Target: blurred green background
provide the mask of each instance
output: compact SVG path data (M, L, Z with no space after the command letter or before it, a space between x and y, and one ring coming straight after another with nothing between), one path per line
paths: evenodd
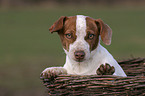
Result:
M121 60L128 59L134 57L145 57L145 0L132 0L132 2L128 2L131 0L124 1L126 0L117 0L118 2L114 0L106 1L108 0L103 0L103 2L100 0L83 0L73 0L41 0L12 0L16 2L12 2L11 0L0 0L0 96L30 96L34 95L37 96L47 96L46 90L39 78L39 74L47 67L54 66L62 66L65 61L65 54L62 48L61 43L57 34L56 33L52 34L49 33L48 28L61 16L71 16L79 14L86 15L95 18L100 18L107 24L111 27L113 31L112 44L108 47L101 42L117 60Z

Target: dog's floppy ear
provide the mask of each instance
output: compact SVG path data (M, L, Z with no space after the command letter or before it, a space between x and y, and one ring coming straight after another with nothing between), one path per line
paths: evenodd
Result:
M112 32L111 28L100 19L97 19L96 22L98 28L100 33L101 38L104 44L109 45L111 44Z
M51 33L60 31L63 27L64 26L64 22L67 17L65 16L61 16L49 29L49 30Z

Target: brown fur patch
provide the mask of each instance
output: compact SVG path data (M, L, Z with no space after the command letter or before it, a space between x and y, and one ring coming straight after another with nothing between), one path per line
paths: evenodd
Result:
M95 50L97 46L99 41L99 31L95 22L95 19L88 17L86 17L87 30L86 28L86 30L87 34L85 38L85 40L89 43L90 47L90 51L94 50L94 48ZM93 39L90 39L88 38L90 34L94 34L94 35Z
M64 49L68 51L69 51L69 45L73 43L76 39L77 38L76 33L76 16L70 16L72 17L67 17L65 21L64 20L64 24L63 29L58 32L59 35ZM88 17L86 17L87 30L86 28L87 35L85 36L85 40L89 43L90 47L90 51L94 50L94 48L95 50L97 46L99 41L99 31L97 26L96 23L95 19ZM94 34L94 35L93 39L89 39L88 37L90 34ZM67 38L66 35L67 34L69 34L67 33L71 34L72 37L71 38Z
M63 29L58 32L59 35L64 49L68 51L69 51L69 45L73 43L76 39L77 38L76 33L76 16L70 16L72 17L68 17L65 21ZM71 34L71 38L67 38L66 35L67 34Z
M111 28L100 19L96 19L96 23L99 29L100 35L102 40L104 44L109 45L111 44L112 32Z

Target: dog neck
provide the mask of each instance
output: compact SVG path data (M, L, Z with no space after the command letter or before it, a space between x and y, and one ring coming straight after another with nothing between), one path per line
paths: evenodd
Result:
M89 60L81 61L83 62L78 62L74 60L67 55L66 56L66 62L64 66L64 68L70 69L68 71L68 75L69 73L74 74L81 75L85 74L88 75L96 73L93 71L96 70L99 66L100 64L104 64L105 62L106 61L102 61L102 58L105 60L106 55L109 53L104 47L99 44L98 44L97 48L91 52L91 56L90 56Z

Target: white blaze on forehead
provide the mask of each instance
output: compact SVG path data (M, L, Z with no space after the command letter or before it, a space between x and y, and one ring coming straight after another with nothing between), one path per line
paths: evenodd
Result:
M77 15L76 24L76 31L77 39L80 39L78 38L83 39L86 35L86 16L81 15Z
M73 60L75 60L76 59L74 54L76 51L80 51L80 50L85 52L85 56L84 60L86 60L87 61L90 57L90 49L89 51L90 47L89 44L86 42L85 37L87 33L86 32L87 27L86 26L86 16L81 15L77 15L76 20L76 39L73 43L69 45L69 51L67 51L69 52L65 51L70 59Z

